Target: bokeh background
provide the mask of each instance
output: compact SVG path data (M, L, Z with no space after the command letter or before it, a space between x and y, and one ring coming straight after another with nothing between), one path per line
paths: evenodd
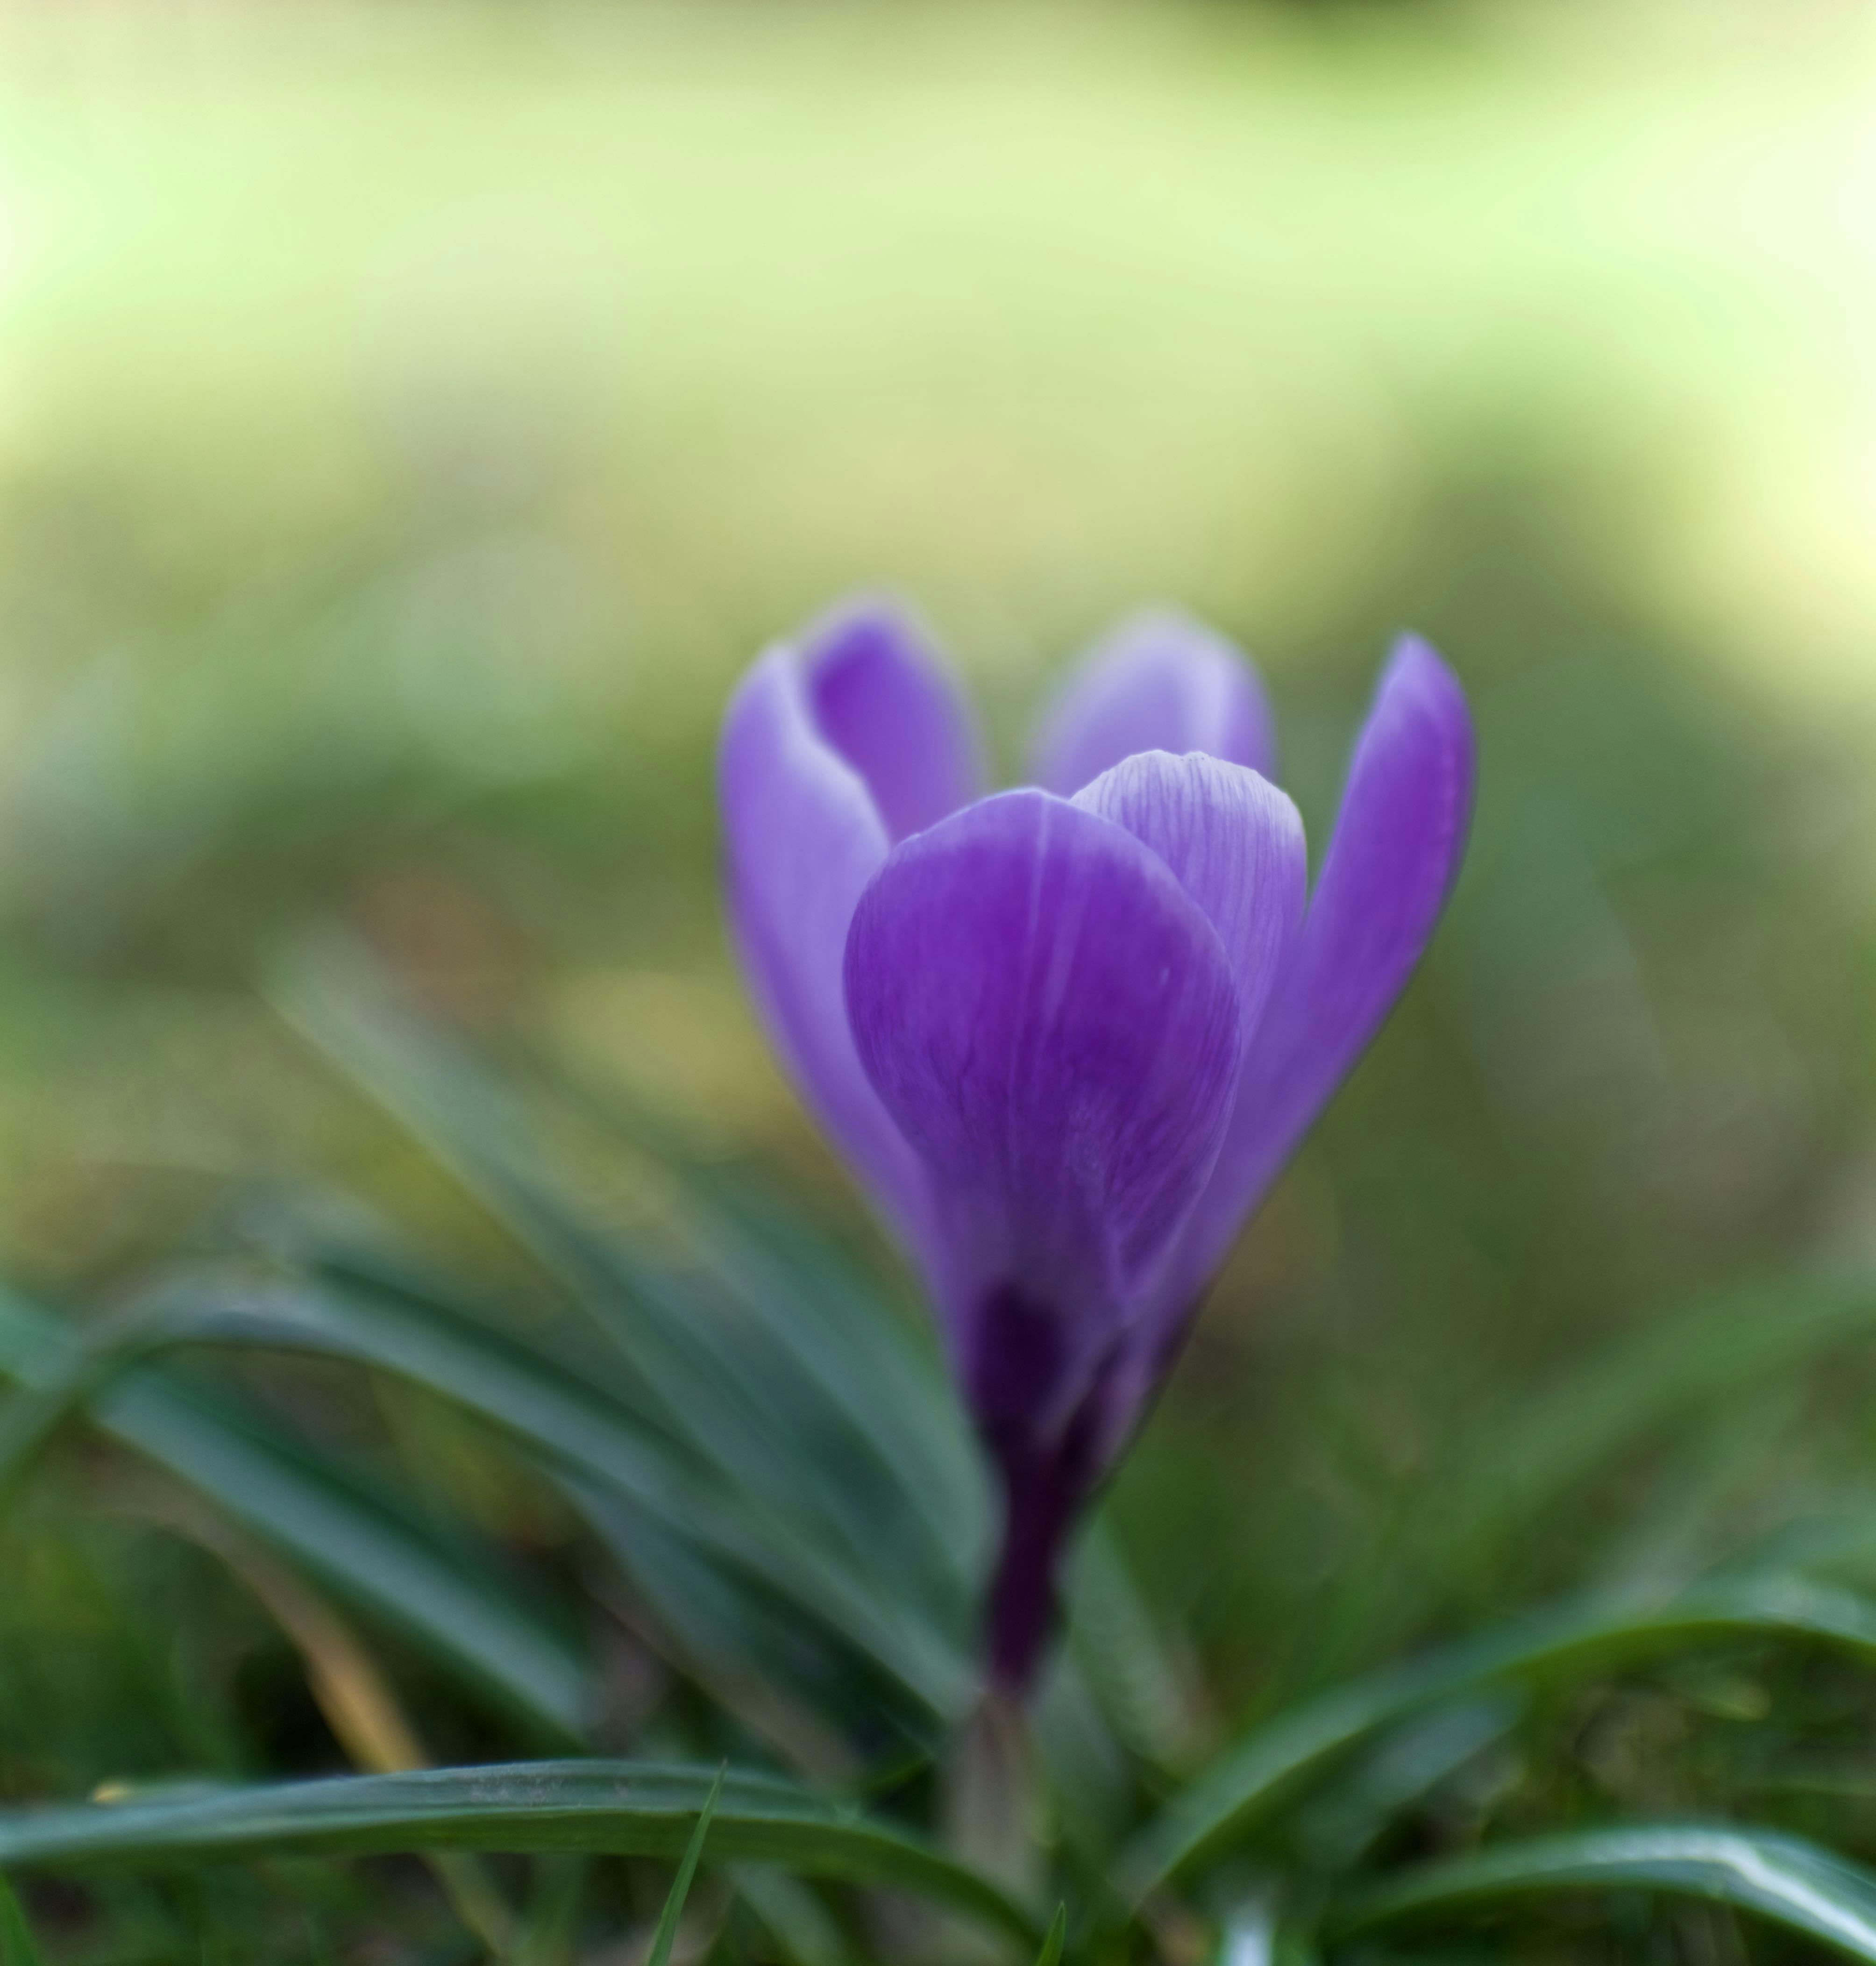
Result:
M1114 1505L1143 1579L1189 1625L1226 1707L1356 1665L1461 1615L1723 1542L1876 1468L1876 1372L1860 1357L1706 1401L1696 1438L1629 1455L1585 1501L1452 1576L1395 1529L1449 1448L1624 1333L1728 1280L1876 1256L1876 132L1870 15L1861 5L1082 4L90 5L0 14L0 1255L15 1285L89 1317L260 1183L359 1193L449 1263L498 1280L511 1257L464 1200L269 1009L259 982L283 939L336 917L431 1010L491 1046L524 1043L673 1114L721 1155L749 1156L864 1248L864 1220L762 1052L725 952L715 891L711 753L721 701L752 654L856 586L899 590L934 626L977 697L1006 777L1053 675L1116 614L1149 600L1185 604L1256 653L1281 713L1285 773L1320 844L1351 731L1390 635L1411 625L1442 646L1475 698L1484 761L1474 849L1451 913L1411 996L1241 1249ZM0 1787L66 1794L124 1771L334 1765L284 1642L211 1564L99 1503L102 1450L73 1444L8 1508ZM525 1514L442 1418L386 1404L369 1449L417 1492L447 1480L510 1532Z

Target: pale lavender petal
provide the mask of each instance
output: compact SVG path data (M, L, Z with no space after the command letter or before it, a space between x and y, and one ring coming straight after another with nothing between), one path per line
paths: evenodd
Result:
M857 906L846 953L846 998L861 1060L887 1109L927 1165L946 1266L938 1281L968 1398L994 1445L1034 1442L1069 1424L1094 1375L1138 1311L1139 1280L1161 1258L1209 1172L1229 1112L1240 1049L1236 985L1217 933L1162 861L1118 825L1033 790L987 799L896 848Z
M927 1251L927 1204L923 1171L869 1083L856 1052L843 1000L843 965L848 931L859 894L885 860L890 843L872 796L856 771L824 740L814 720L798 656L786 646L771 650L744 678L727 714L719 756L719 793L726 847L727 904L735 938L753 993L778 1049L817 1117L918 1253Z
M1334 833L1289 968L1278 985L1249 1049L1227 1138L1210 1183L1182 1236L1169 1317L1180 1317L1226 1252L1241 1225L1383 1021L1413 972L1442 907L1462 858L1475 781L1475 736L1464 695L1455 678L1427 644L1410 636L1401 640L1384 672L1354 753Z
M803 643L803 664L814 720L822 734L866 783L890 837L895 840L923 829L970 801L980 790L981 764L976 739L965 704L926 636L904 610L882 600L851 603L810 633Z
M1152 750L1128 758L1078 792L1072 802L1123 826L1165 862L1217 929L1238 983L1243 1042L1249 1046L1302 918L1307 888L1307 857L1301 820L1289 798L1252 769L1195 753L1182 757Z
M1040 733L1033 756L1036 782L1067 797L1122 760L1140 752L1159 749L1176 756L1197 751L1272 775L1275 762L1274 727L1260 680L1249 659L1228 640L1177 611L1161 608L1132 617L1095 646L1060 691Z

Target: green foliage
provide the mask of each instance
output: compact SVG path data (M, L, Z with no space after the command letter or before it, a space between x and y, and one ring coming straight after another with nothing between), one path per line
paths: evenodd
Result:
M569 1582L626 1615L688 1694L640 1734L732 1758L717 1774L646 1759L535 1761L149 1794L0 1817L0 1863L15 1870L181 1873L233 1859L425 1853L461 1919L505 1950L527 1926L466 1855L684 1857L652 1943L668 1951L704 1843L765 1942L814 1966L878 1944L823 1898L888 1887L1061 1954L1120 1958L1178 1897L1200 1912L1252 1866L1262 1909L1225 1929L1230 1955L1302 1961L1566 1892L1637 1890L1736 1910L1868 1957L1861 1874L1785 1832L1637 1826L1520 1835L1549 1812L1580 1814L1597 1764L1559 1720L1652 1686L1684 1713L1736 1713L1758 1729L1751 1784L1765 1795L1802 1794L1805 1684L1876 1679L1876 1603L1802 1566L1852 1555L1845 1537L1771 1539L1756 1564L1597 1588L1279 1707L1205 1763L1206 1700L1184 1640L1139 1594L1110 1523L1091 1532L1071 1591L1070 1638L1036 1719L1063 1905L1045 1938L1037 1907L934 1846L929 1830L949 1742L969 1709L969 1610L983 1553L984 1504L962 1428L926 1342L846 1256L740 1172L699 1159L629 1107L599 1115L614 1148L656 1175L657 1205L624 1229L559 1162L566 1096L536 1073L498 1074L414 1018L356 951L330 942L297 954L280 987L296 1020L421 1135L500 1220L538 1280L504 1310L376 1231L340 1230L306 1210L263 1209L227 1259L172 1269L88 1337L15 1298L0 1303L0 1367L23 1389L11 1477L23 1482L65 1426L89 1423L163 1472L498 1728L595 1746L608 1694L593 1616L570 1616ZM1876 1291L1850 1275L1736 1293L1615 1347L1496 1428L1520 1474L1513 1503L1493 1484L1490 1445L1460 1442L1436 1506L1467 1560L1646 1439L1694 1423L1726 1387L1794 1372L1867 1331ZM355 1450L292 1422L266 1390L311 1369L456 1413L571 1526L571 1576L527 1579L466 1513L395 1498ZM292 1631L343 1734L345 1666L262 1572L253 1585ZM592 1892L582 1869L540 1931L566 1930ZM1461 1847L1432 1864L1401 1861L1427 1835ZM1404 1548L1436 1548L1409 1514ZM859 1784L869 1805L824 1799Z
M1059 1966L1066 1940L1068 1913L1065 1903L1058 1906L1056 1914L1051 1920L1036 1959L1036 1966Z
M37 1947L26 1917L3 1877L0 1877L0 1966L41 1966L41 1956Z
M1505 1682L1608 1674L1695 1646L1757 1637L1796 1639L1841 1650L1865 1670L1876 1668L1876 1602L1788 1576L1716 1581L1657 1603L1569 1606L1343 1688L1282 1714L1252 1732L1179 1797L1139 1839L1130 1864L1136 1893L1143 1895L1176 1874L1214 1858L1253 1835L1266 1815L1361 1742L1419 1710L1459 1701Z
M136 1365L100 1400L96 1419L106 1432L212 1501L344 1599L430 1649L445 1665L511 1707L547 1736L577 1740L590 1697L588 1671L576 1649L517 1593L499 1588L505 1566L496 1555L455 1535L441 1539L388 1495L292 1439L247 1404ZM40 1391L71 1371L79 1349L66 1328L15 1297L0 1296L0 1373Z
M1855 1960L1876 1961L1876 1876L1792 1838L1745 1832L1726 1826L1661 1825L1554 1836L1498 1846L1449 1861L1420 1867L1355 1899L1331 1920L1336 1935L1352 1936L1533 1895L1633 1888L1678 1894L1748 1910Z
M668 1966L679 1924L700 1860L727 1771L720 1768L698 1814L695 1828L686 1847L659 1916L646 1961L646 1966Z
M587 1760L425 1771L33 1811L0 1820L0 1861L11 1866L158 1866L291 1855L473 1849L511 1852L567 1849L682 1859L671 1899L680 1910L708 1826L720 1856L784 1865L798 1874L885 1886L920 1894L1033 1941L1036 1923L1006 1894L895 1827L819 1801L791 1784L757 1774Z
M964 1634L971 1564L981 1549L982 1507L968 1446L935 1365L811 1246L795 1249L747 1213L725 1223L720 1184L711 1185L685 1246L708 1265L700 1276L604 1236L541 1172L545 1158L511 1098L433 1033L413 1029L346 951L303 955L282 979L288 1012L429 1144L564 1286L614 1352L609 1364L641 1417L629 1446L618 1438L630 1418L615 1414L605 1441L550 1404L524 1419L533 1442L566 1462L576 1503L595 1508L622 1545L630 1537L605 1499L625 1496L737 1591L761 1591L820 1629L827 1645L856 1651L909 1704L907 1726L946 1722L961 1710L970 1682Z
M1225 8L43 9L5 27L3 234L9 373L21 384L0 463L0 1797L8 1809L215 1807L332 1771L375 1741L465 1771L546 1754L786 1775L817 1800L927 1849L972 1697L973 1619L991 1512L927 1334L754 1043L728 970L714 888L709 739L731 678L765 640L856 579L902 582L988 704L1007 778L1042 686L1118 609L1165 593L1214 618L1264 661L1319 852L1343 747L1376 653L1404 621L1454 658L1478 701L1486 764L1475 850L1429 963L1222 1281L1179 1376L1093 1528L1075 1576L1069 1641L1038 1713L1039 1915L1065 1901L1065 1958L1223 1966L1736 1966L1816 1956L1768 1902L1754 1919L1736 1863L1486 1882L1556 1836L1723 1823L1764 1877L1832 1890L1772 1832L1876 1861L1859 1594L1876 1584L1868 1146L1876 1121L1859 259L1842 250L1842 159L1867 118L1842 9L1765 9L1737 43L1702 10L1356 8L1326 29ZM20 1904L56 1966L588 1966L650 1945L678 1842L22 1871ZM675 1955L804 1966L943 1958L949 1914L725 1852L714 1827ZM370 1100L356 1100L251 988L282 930L332 912L362 930L427 1007L419 1017L341 947L300 952L274 996Z

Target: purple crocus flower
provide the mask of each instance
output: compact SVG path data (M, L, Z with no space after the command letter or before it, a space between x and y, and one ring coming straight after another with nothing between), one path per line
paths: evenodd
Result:
M1057 1563L1072 1520L1136 1428L1230 1242L1397 999L1431 933L1462 855L1475 775L1472 727L1457 682L1425 643L1404 637L1387 664L1355 748L1333 840L1309 896L1303 830L1293 804L1274 785L1272 720L1255 671L1231 646L1175 614L1139 617L1095 649L1053 706L1036 749L1034 787L982 795L981 758L967 711L918 628L889 605L862 603L760 659L729 707L720 761L731 920L759 1008L801 1091L924 1273L964 1397L1002 1481L1006 1519L985 1642L992 1679L1013 1689L1028 1681L1052 1624Z

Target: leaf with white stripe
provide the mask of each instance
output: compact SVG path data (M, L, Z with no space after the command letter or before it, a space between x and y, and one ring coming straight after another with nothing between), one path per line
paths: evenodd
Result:
M1799 1839L1719 1825L1636 1827L1561 1835L1491 1847L1459 1858L1417 1868L1337 1907L1327 1924L1330 1936L1339 1939L1499 1910L1528 1899L1565 1893L1642 1890L1730 1906L1812 1939L1846 1958L1876 1963L1876 1875Z

